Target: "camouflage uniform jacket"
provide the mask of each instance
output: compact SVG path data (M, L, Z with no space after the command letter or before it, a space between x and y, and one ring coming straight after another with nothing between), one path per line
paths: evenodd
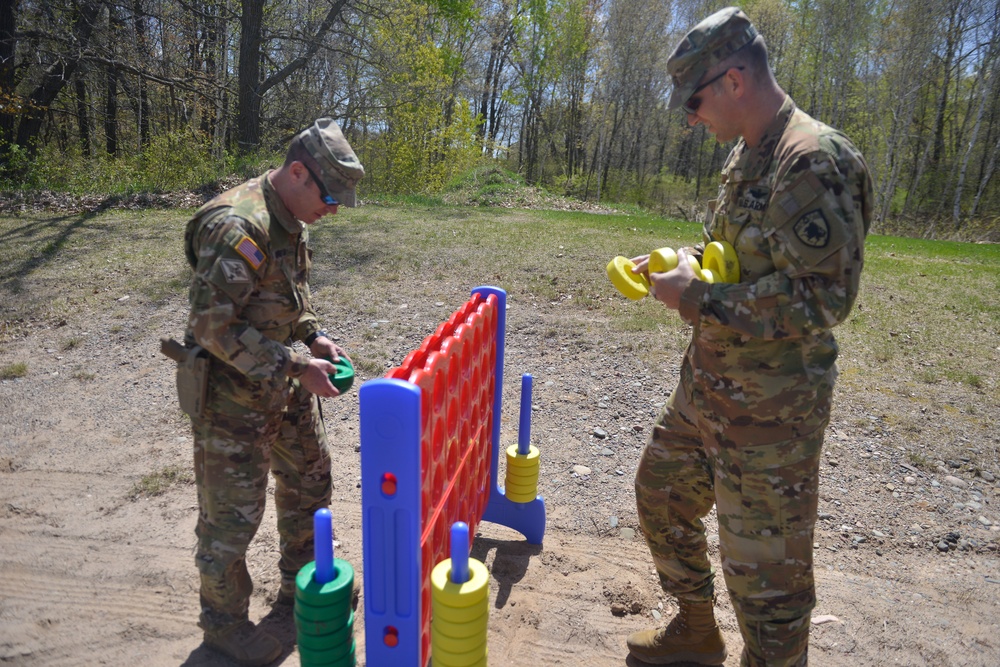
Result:
M788 96L757 147L750 148L741 138L724 165L720 193L703 231L704 241L725 240L735 247L740 264L741 282L734 284L695 282L681 295L680 315L695 326L689 354L697 382L711 397L715 414L736 414L775 398L783 405L772 413L777 424L800 404L809 405L819 382L833 383L837 348L831 329L846 318L856 300L863 261L863 245L870 226L873 197L871 180L864 158L844 134L809 117Z
M213 355L210 390L244 407L266 410L283 409L290 390L289 378L300 376L310 360L290 347L293 340L301 340L320 328L311 307L308 280L311 259L307 229L286 208L265 174L215 197L200 208L186 226L185 247L187 258L194 271L189 294L191 312L185 337L187 344L197 343Z

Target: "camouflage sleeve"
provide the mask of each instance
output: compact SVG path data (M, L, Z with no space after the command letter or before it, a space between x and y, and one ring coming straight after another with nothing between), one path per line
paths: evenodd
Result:
M694 283L682 296L680 314L689 321L702 320L726 326L756 338L775 339L806 336L833 327L846 319L857 296L863 260L863 244L870 224L871 182L863 158L848 144L833 138L825 141L818 150L797 157L777 180L763 226L776 270L753 283L725 284Z
M312 251L308 243L308 227L302 231L302 241L305 258L303 264L304 277L301 292L304 303L304 309L295 326L293 337L297 340L304 341L307 337L322 329L311 303L312 297L309 284L312 262Z
M299 376L308 365L308 358L275 341L269 339L249 323L242 313L259 280L259 270L267 258L261 249L267 247L266 239L241 217L228 215L228 209L222 209L219 213L203 222L199 231L197 262L192 280L189 297L191 308L189 328L198 344L215 356L236 368L255 381L280 375Z

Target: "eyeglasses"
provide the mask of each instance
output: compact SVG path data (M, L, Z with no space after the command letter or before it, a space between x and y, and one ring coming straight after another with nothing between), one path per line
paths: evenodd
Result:
M708 81L696 87L687 101L681 106L682 110L689 114L695 114L700 106L702 101L701 98L694 97L698 92L725 76L731 68L728 68ZM736 66L734 69L743 70L745 66Z
M302 163L316 184L319 190L321 199L326 206L335 206L339 205L339 201L332 196L331 195L323 183L308 165L303 162Z

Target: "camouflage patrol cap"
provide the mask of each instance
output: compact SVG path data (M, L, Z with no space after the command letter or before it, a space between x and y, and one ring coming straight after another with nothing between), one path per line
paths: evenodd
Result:
M337 123L332 118L320 118L311 126L299 134L304 146L315 160L320 171L320 176L332 196L343 206L352 207L356 205L356 184L364 177L364 169Z
M668 102L668 109L674 109L682 105L692 96L700 81L711 68L754 40L758 33L748 18L739 8L729 7L713 14L691 29L677 46L667 61L668 73L672 76L674 87Z

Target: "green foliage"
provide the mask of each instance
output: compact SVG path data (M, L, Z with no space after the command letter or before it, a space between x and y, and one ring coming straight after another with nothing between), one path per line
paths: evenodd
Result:
M469 168L479 159L481 149L476 131L478 124L467 99L454 97L449 85L458 66L453 50L434 43L431 30L426 30L435 20L425 6L409 2L399 2L394 13L394 20L378 24L373 37L388 55L381 72L386 118L384 128L366 143L370 181L381 193L436 193L453 176Z
M27 156L15 146L11 153L22 174L18 181L3 184L10 189L47 189L78 194L92 193L118 195L142 192L159 192L197 188L222 178L242 165L233 162L219 161L212 158L210 139L199 133L180 132L155 136L143 150L114 158L103 155L87 158L76 143L62 149L53 143L42 146L33 160L28 161ZM259 161L261 156L253 156Z
M523 178L519 175L492 163L485 163L463 173L454 176L443 189L443 193L452 200L474 205L496 205L502 197L511 195L526 186Z
M4 165L4 169L0 173L0 189L7 190L14 190L24 187L38 189L45 186L45 182L40 178L34 167L27 150L17 144L0 140L0 165Z

